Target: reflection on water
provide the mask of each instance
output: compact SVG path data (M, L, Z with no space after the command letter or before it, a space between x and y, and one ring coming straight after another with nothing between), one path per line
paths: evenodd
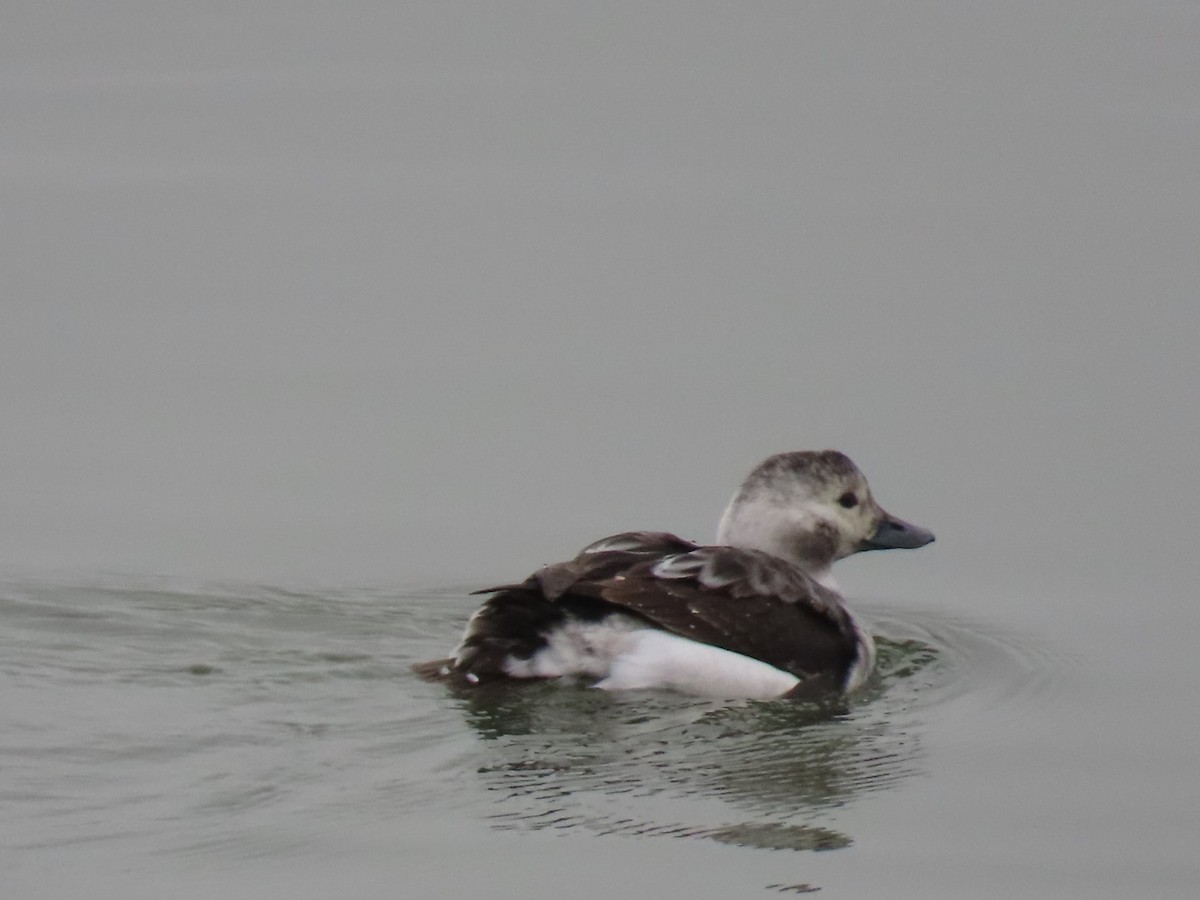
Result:
M847 846L852 838L824 824L825 814L866 792L884 789L920 770L919 733L912 728L916 698L945 677L936 647L916 639L880 640L879 670L867 690L850 701L838 698L827 702L757 701L724 702L653 692L617 694L558 684L497 684L459 690L458 695L468 722L500 758L478 772L498 801L493 821L499 828L706 838L729 844L770 849L827 850ZM729 822L730 806L747 818Z
M497 829L698 838L760 849L827 850L849 846L854 838L830 824L839 808L867 793L885 790L921 771L921 721L937 706L974 691L1018 693L1049 678L1047 662L1012 638L938 616L898 615L890 610L871 617L877 632L878 666L865 688L852 697L823 702L761 701L724 702L656 692L609 693L565 684L493 684L455 690L465 718L497 759L478 770L497 805L490 817Z
M1022 698L1052 682L1053 661L992 630L924 614L867 611L879 637L879 670L854 698L820 703L741 701L729 703L659 692L610 693L566 684L489 685L456 692L411 676L409 664L439 654L459 628L468 600L463 592L282 591L260 588L25 584L0 587L0 669L6 677L6 729L0 737L0 758L16 777L0 795L10 813L0 847L61 855L89 843L177 860L280 860L309 855L351 833L369 844L383 834L398 842L425 833L430 814L511 834L689 838L753 850L832 851L852 844L842 809L926 771L922 743L926 722L950 702ZM777 892L804 892L808 884L780 884Z

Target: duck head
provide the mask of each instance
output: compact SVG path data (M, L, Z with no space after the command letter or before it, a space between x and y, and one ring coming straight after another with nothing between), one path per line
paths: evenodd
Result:
M832 585L829 569L835 561L866 550L919 548L935 540L932 532L887 513L875 500L864 475L849 458L837 450L787 452L767 458L747 476L725 510L718 531L718 543L767 552L792 562L821 582Z

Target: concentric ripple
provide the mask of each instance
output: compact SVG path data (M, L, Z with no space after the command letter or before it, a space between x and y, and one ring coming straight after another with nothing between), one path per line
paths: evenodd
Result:
M612 693L555 683L490 686L456 693L411 675L410 663L442 655L452 645L474 603L465 590L314 589L110 581L0 584L0 671L6 678L6 723L0 759L17 777L0 795L15 820L36 823L7 835L7 845L50 851L73 843L116 841L191 856L241 857L299 852L323 839L311 823L418 822L430 816L484 822L504 831L703 840L759 849L825 851L853 843L840 811L871 794L890 790L926 769L922 743L930 723L946 716L1038 706L1059 680L1064 658L1032 640L937 613L867 607L865 616L879 638L879 670L854 698L823 703L712 701L661 692Z
M496 757L478 772L495 799L494 826L509 830L712 839L768 849L825 850L846 846L854 839L835 828L838 809L869 793L888 790L923 770L921 741L925 723L954 703L974 703L988 707L1034 704L1057 683L1064 656L1016 635L937 613L867 609L879 646L878 668L864 690L849 700L807 705L785 701L724 703L653 692L615 694L556 684L495 686L457 695L467 720Z

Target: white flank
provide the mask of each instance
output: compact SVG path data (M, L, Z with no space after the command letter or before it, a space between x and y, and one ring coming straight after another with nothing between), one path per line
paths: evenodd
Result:
M598 621L569 620L546 635L547 645L527 659L509 657L504 664L505 674L517 678L542 678L581 675L602 678L608 675L615 659L620 655L632 633L646 628L645 623L631 617L617 614Z
M506 675L519 678L539 678L569 676L588 676L601 679L595 686L607 690L662 688L698 695L725 698L771 698L780 696L799 683L795 676L748 657L648 627L634 618L616 615L599 622L569 622L548 636L548 645L528 659L509 659L505 665Z
M696 695L726 698L772 698L782 696L799 682L795 676L755 659L658 630L644 629L627 635L622 652L613 660L610 674L595 686L603 689L614 690L645 688L667 688Z

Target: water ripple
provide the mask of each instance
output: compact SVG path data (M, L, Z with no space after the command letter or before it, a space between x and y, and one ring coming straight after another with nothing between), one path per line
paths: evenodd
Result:
M724 703L652 692L615 694L553 684L491 686L460 692L457 698L470 725L498 758L478 771L501 810L492 816L497 828L701 838L726 841L735 833L745 845L794 849L827 849L848 845L853 839L830 826L840 808L869 793L889 790L924 770L921 742L925 722L957 704L972 703L996 713L1009 705L1018 713L1053 691L1068 657L1022 636L936 613L869 610L879 643L878 668L863 691L850 699L803 705L785 701ZM732 820L730 813L753 814L752 820ZM629 816L634 804L644 814Z
M295 851L321 839L309 822L415 821L422 816L461 816L501 830L550 834L704 840L766 850L821 851L852 844L841 811L869 794L890 790L927 770L922 740L930 720L975 713L1016 716L1047 701L1071 660L1031 639L939 614L867 607L867 617L879 637L879 670L855 698L819 703L716 701L657 692L615 694L560 684L498 685L455 693L412 676L410 663L443 654L474 604L459 588L400 593L377 589L316 589L80 581L0 584L0 669L6 688L6 730L0 741L0 762L17 777L0 795L13 820L37 825L3 833L6 846L33 848L110 840L144 844L162 852L243 857Z

